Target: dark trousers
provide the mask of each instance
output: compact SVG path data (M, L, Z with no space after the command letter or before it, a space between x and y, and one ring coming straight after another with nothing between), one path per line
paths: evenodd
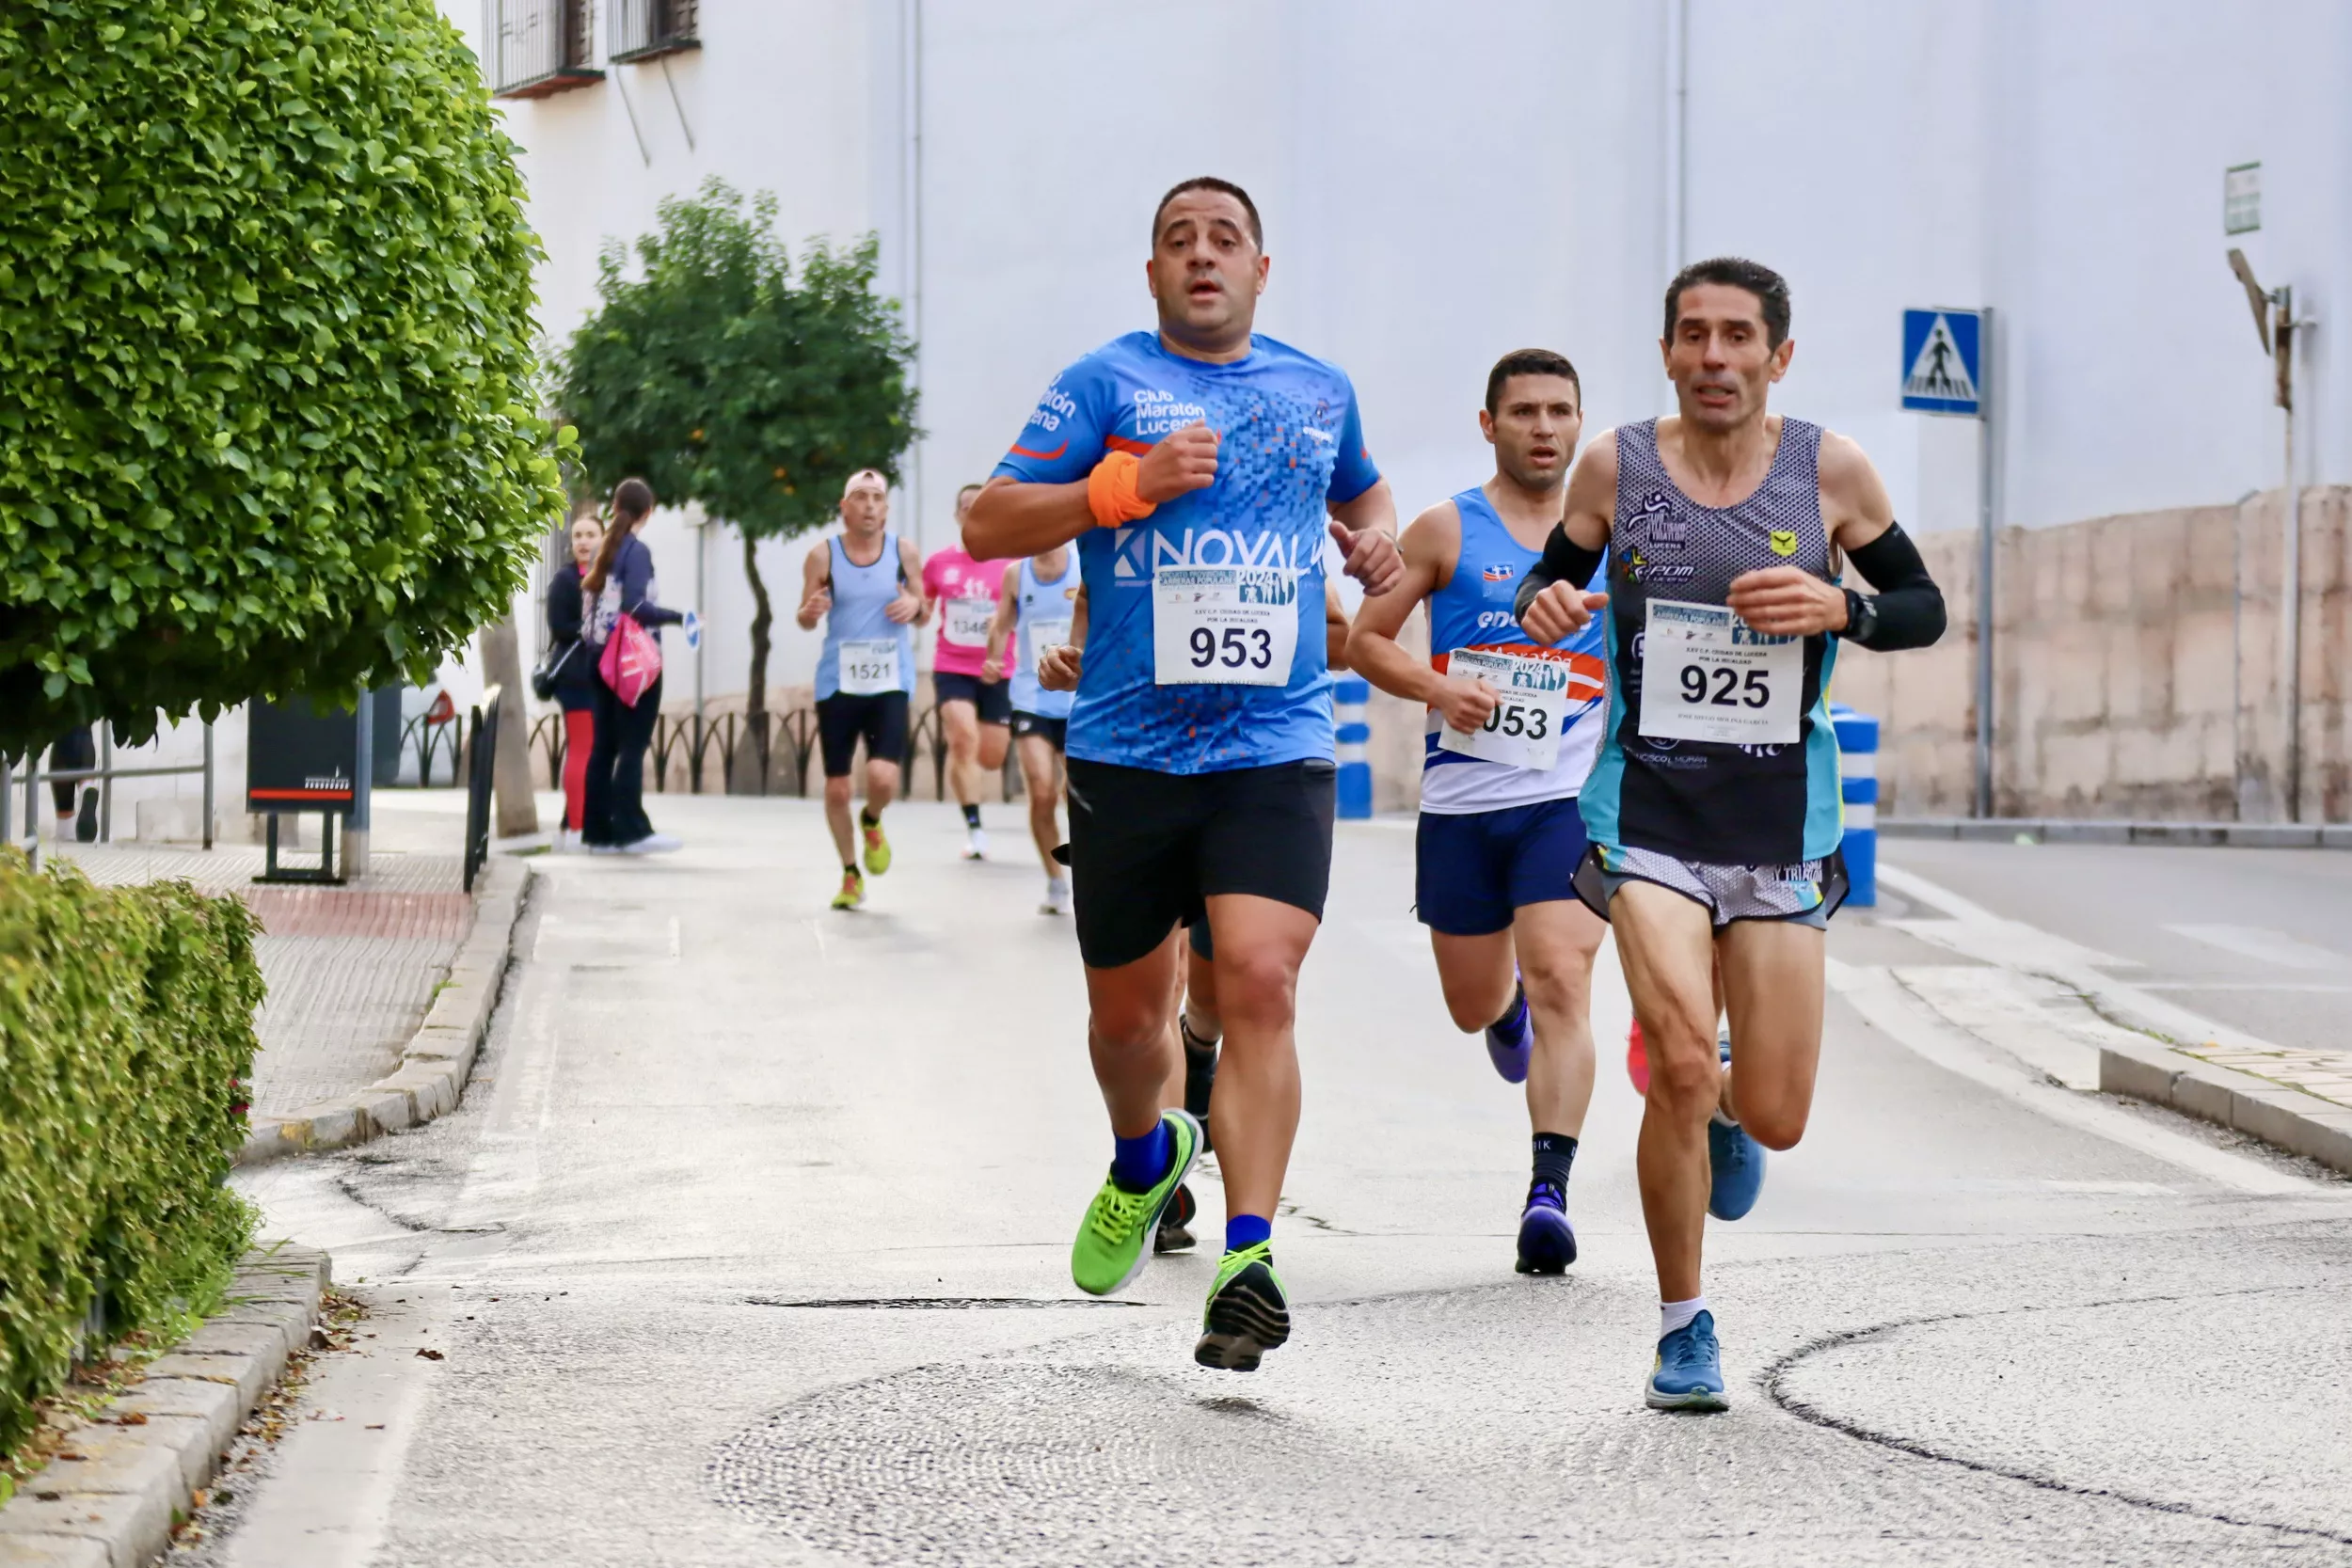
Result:
M51 770L71 771L93 768L97 766L97 752L91 726L82 725L72 729L53 742L50 756ZM60 816L73 812L77 794L85 781L54 782L51 785L56 811Z
M654 832L643 806L644 764L660 711L662 683L659 675L634 706L625 705L601 679L596 687L595 738L590 753L584 790L582 841L588 845L622 846L637 842Z

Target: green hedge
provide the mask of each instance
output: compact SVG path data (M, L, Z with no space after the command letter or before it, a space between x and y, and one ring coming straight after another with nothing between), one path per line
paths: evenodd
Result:
M0 1454L30 1429L32 1402L64 1378L90 1307L101 1305L110 1337L152 1323L221 1280L250 1235L250 1210L222 1182L245 1133L245 1088L257 1045L252 1020L265 990L253 956L254 919L238 899L203 896L183 882L102 889L73 871L37 875L12 851L0 850Z

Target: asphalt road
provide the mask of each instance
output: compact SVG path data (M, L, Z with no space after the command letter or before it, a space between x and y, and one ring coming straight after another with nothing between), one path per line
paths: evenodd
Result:
M1330 915L1301 984L1307 1116L1275 1244L1295 1304L1295 1338L1254 1376L1201 1371L1188 1359L1212 1257L1161 1259L1116 1304L1077 1299L1065 1273L1068 1241L1108 1151L1084 1051L1075 947L1064 924L1033 914L1039 878L1005 816L997 863L959 863L952 815L932 806L893 812L899 862L859 915L827 913L829 847L804 802L660 800L690 848L669 860L545 862L506 1004L464 1109L429 1130L242 1179L278 1231L327 1245L373 1309L358 1354L325 1358L291 1437L212 1515L202 1562L254 1567L841 1563L2335 1563L2352 1559L2352 1188L2170 1116L2059 1088L1997 1051L1972 1056L1833 995L1817 1117L1804 1145L1776 1161L1756 1214L1709 1232L1710 1278L1736 1405L1722 1417L1661 1417L1640 1403L1657 1318L1630 1166L1638 1104L1618 1065L1627 1008L1611 968L1597 1007L1605 1066L1571 1194L1584 1255L1565 1279L1516 1277L1510 1236L1527 1173L1524 1111L1445 1016L1410 901L1410 831L1344 825ZM2127 947L2176 920L2296 930L2348 907L2318 872L2295 912L2132 911L2132 888L2174 886L2169 850L2100 850L2126 931L2072 872L2044 879L2033 910L2084 946ZM1848 984L1900 964L1998 975L1894 927L1841 915L1831 944ZM1954 847L1951 864L1901 847L1904 864L1994 903L2006 851Z
M2133 985L2284 1046L2352 1053L2352 854L2342 850L2173 847L2084 845L1989 845L1902 839L1883 845L1887 858L1982 906L2123 960L2111 971Z

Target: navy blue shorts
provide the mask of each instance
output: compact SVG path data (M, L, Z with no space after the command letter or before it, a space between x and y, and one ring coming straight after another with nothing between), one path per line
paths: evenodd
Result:
M1012 716L1009 681L982 682L977 676L952 673L933 673L934 702L941 704L952 701L967 702L975 705L978 722L992 724L1009 724Z
M1466 815L1421 814L1418 824L1416 896L1420 920L1437 932L1459 936L1486 935L1509 928L1518 907L1577 897L1572 879L1587 843L1578 800L1573 797Z

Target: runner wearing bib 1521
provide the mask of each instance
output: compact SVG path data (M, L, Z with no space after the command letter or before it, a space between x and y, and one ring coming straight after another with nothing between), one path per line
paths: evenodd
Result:
M913 627L925 618L923 602L915 588L921 565L913 545L887 530L888 490L885 477L870 468L850 476L840 504L844 531L818 542L803 558L803 596L795 620L804 629L826 627L815 680L828 826L842 862L843 880L832 907L853 910L865 901L864 873L882 874L891 865L892 852L882 826L882 813L898 793L914 677ZM850 816L850 774L859 740L866 749L866 797L856 830L865 840L862 873Z

